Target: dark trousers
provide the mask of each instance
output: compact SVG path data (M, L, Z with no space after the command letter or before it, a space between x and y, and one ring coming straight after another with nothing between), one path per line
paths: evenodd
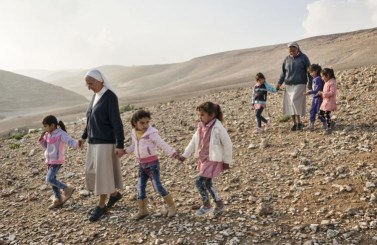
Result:
M209 194L211 195L213 199L217 202L221 200L221 199L216 188L214 187L213 183L212 178L202 177L203 176L198 176L196 180L196 186L198 190L201 197L202 201L204 205L209 205Z
M319 118L322 122L326 122L328 128L331 128L331 122L332 124L331 117L331 111L326 111L320 110L319 117Z
M264 108L259 108L261 109L255 109L256 116L257 120L257 124L260 129L262 122L263 121L265 123L267 123L267 121L262 115L262 111L263 113Z

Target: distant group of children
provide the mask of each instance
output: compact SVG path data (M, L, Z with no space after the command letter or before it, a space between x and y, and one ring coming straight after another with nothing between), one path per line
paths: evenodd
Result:
M314 128L316 117L322 122L322 127L325 131L325 134L329 134L334 124L331 119L331 112L336 111L336 98L337 86L334 71L332 68L325 68L322 70L321 66L317 64L311 64L308 69L308 73L313 77L312 86L313 89L306 92L305 96L312 95L313 97L310 113L309 129L314 131ZM257 122L257 126L254 132L256 133L260 133L272 126L271 125L270 119L266 119L262 115L263 110L266 108L267 96L267 92L276 93L279 89L274 87L267 82L265 76L261 73L257 73L255 77L256 82L252 91L251 101L252 107L255 111ZM262 127L262 122L265 123L264 130Z
M194 153L194 156L198 158L198 176L195 182L198 191L203 205L196 211L196 215L200 216L205 215L211 212L215 216L220 215L224 208L224 204L214 184L214 179L222 172L228 169L232 161L232 143L227 131L222 125L223 115L220 105L210 102L205 102L196 108L200 121L197 129L183 154L181 155L161 138L156 128L150 126L151 115L148 111L140 110L134 113L131 119L132 130L131 132L132 144L124 149L126 154L134 154L139 162L137 190L138 194L137 198L138 212L133 218L137 220L141 219L148 215L146 188L148 179L150 179L154 188L164 199L167 207L163 209L165 215L171 217L176 215L176 208L172 194L167 191L162 184L160 178L160 164L158 156L157 148L159 148L172 157L182 162ZM77 148L82 147L83 141L72 139L66 132L64 123L51 114L42 120L44 132L39 139L40 144L45 148L45 154L48 171L46 180L52 187L55 198L49 208L54 208L62 206L72 195L75 189L74 187L67 185L57 180L57 175L64 161L64 145L66 144L72 148ZM210 201L211 197L214 201L215 207L213 208ZM60 193L63 189L63 195Z

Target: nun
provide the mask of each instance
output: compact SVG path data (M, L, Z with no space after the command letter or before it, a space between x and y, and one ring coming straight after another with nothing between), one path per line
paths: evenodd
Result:
M308 72L308 68L310 64L309 58L302 52L297 42L293 42L288 44L288 51L289 55L283 60L281 75L276 88L280 89L283 83L285 83L285 90L283 104L283 114L288 115L292 117L293 125L291 129L292 131L301 130L303 129L303 125L301 119L302 116L305 116L306 110L306 98L305 94L307 85L309 89L311 89L312 83L312 78Z
M85 178L87 190L92 191L99 197L98 205L92 210L88 219L92 222L99 220L104 214L111 207L122 198L121 192L117 191L123 189L123 185L120 162L119 158L124 155L124 135L123 126L120 115L117 96L104 75L98 69L92 69L85 74L85 79L88 89L94 92L93 96L86 113L86 126L82 135L82 139L88 141L87 155L85 169Z

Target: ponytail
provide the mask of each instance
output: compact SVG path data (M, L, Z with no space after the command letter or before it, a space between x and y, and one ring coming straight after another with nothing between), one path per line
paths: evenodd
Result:
M215 115L215 119L216 117L219 121L223 122L223 113L222 113L220 105L212 102L205 102L201 104L195 109L198 111L202 111L208 113L209 116Z
M56 116L50 115L48 116L47 116L42 120L42 124L45 125L49 125L50 127L53 123L54 124L58 127L59 126L62 130L66 132L66 128L64 123L60 120L55 117Z

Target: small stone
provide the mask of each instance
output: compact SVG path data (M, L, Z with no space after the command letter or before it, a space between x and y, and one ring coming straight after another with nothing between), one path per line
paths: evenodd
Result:
M318 229L318 226L320 225L316 224L312 224L311 223L310 228L312 231L312 232L316 233Z
M327 232L327 238L331 238L330 239L335 237L340 233L338 231L330 229L328 229Z
M89 196L90 194L91 193L87 190L80 190L79 193L80 196Z

